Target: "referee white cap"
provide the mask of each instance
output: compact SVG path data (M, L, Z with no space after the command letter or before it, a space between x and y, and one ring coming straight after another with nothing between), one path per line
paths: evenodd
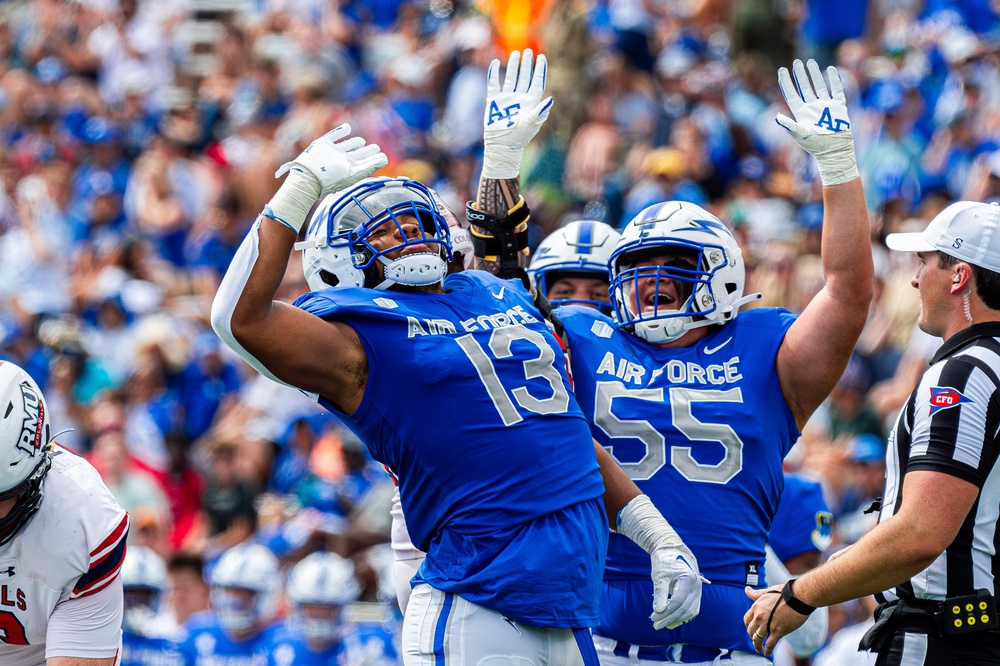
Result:
M962 201L949 205L934 218L923 232L899 233L889 234L886 238L886 245L893 250L908 252L942 252L970 264L996 272L1000 272L1000 204Z

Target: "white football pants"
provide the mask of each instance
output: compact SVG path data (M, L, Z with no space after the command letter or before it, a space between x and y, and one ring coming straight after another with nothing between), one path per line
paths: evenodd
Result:
M403 662L405 666L588 666L595 665L589 630L558 629L526 626L504 619L500 614L469 602L456 595L442 592L423 583L413 588L405 613L402 630ZM591 655L586 661L578 640L585 643L584 649Z

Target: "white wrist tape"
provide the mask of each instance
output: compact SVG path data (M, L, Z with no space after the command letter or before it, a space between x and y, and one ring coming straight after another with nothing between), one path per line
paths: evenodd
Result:
M493 179L500 180L517 178L520 174L520 165L523 154L523 149L518 149L503 145L491 145L487 143L484 150L484 158L482 170L482 177L486 179Z
M244 291L248 279L259 256L259 230L262 218L258 216L235 255L220 285L212 305L211 322L214 330L221 340L261 374L281 384L287 384L276 377L259 361L243 348L232 333L231 320L237 304Z
M632 499L619 513L617 519L617 531L626 536L648 553L655 549L664 547L687 550L681 538L653 504L647 495L643 494Z
M313 174L293 166L279 189L271 199L263 211L266 216L271 217L298 233L305 222L310 210L322 193L321 184Z
M822 136L823 144L826 150L814 152L823 186L829 186L843 184L859 178L857 163L852 134L849 129L838 133Z

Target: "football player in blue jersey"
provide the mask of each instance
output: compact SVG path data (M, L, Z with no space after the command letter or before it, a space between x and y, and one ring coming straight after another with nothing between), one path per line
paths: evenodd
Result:
M591 220L576 220L555 230L540 243L532 256L527 271L533 290L544 295L553 307L573 304L594 307L610 315L611 309L609 290L608 263L620 237L619 233L610 226L602 222Z
M782 583L819 565L821 556L832 542L833 516L826 502L821 483L798 474L784 472L784 483L778 507L769 532L765 571L767 582L772 585ZM802 627L789 635L786 640L785 655L777 655L798 664L808 664L811 656L825 644L828 631L828 613L826 608L818 609Z
M358 600L360 590L353 563L333 553L318 552L308 556L295 565L289 576L286 592L289 608L289 617L275 635L268 656L268 666L324 666L335 664L346 666L372 666L397 663L397 655L392 643L392 636L384 630L377 636L369 628L349 627L344 624L342 615L344 607Z
M289 176L258 218L226 273L213 305L212 324L221 338L264 375L312 394L367 444L373 456L399 475L401 501L414 544L428 553L416 576L403 627L404 660L410 663L455 659L476 663L490 655L530 663L585 664L596 658L588 627L596 625L610 514L617 517L618 530L643 545L657 580L653 609L661 620L674 626L697 614L701 588L696 561L664 518L641 502L640 492L604 450L594 445L584 416L573 397L562 351L525 292L481 271L446 274L453 255L447 218L429 188L409 179L364 179L388 162L380 150L341 126L317 140L278 172ZM545 61L513 56L502 89L497 65L491 69L487 119L498 128L493 152L515 162L546 116L552 100L544 98ZM330 288L302 296L293 307L273 300L295 241L315 200L332 192L312 221L301 247L318 249L324 260L315 272ZM668 595L672 584L684 592ZM685 566L676 565L683 551Z
M840 378L864 324L872 294L873 269L869 227L842 85L835 68L829 68L829 88L816 64L794 63L797 90L783 67L778 80L796 120L780 115L776 119L817 161L823 185L824 211L822 250L825 285L799 317L777 308L739 309L758 295L744 296L744 265L741 250L728 226L707 211L690 203L666 202L648 207L627 224L610 263L615 318L574 306L558 309L569 351L576 395L596 437L645 492L634 501L634 516L659 508L697 557L701 572L713 583L703 588L701 614L682 626L646 622L644 609L653 593L648 557L620 535L611 534L596 643L602 664L649 664L661 662L767 664L769 660L756 654L765 636L749 636L742 619L751 604L743 588L764 585L765 544L783 484L782 461L805 423ZM516 177L482 182L471 218L473 236L487 239L476 250L488 270L502 269L503 258L489 251L518 229L495 221L510 218L521 201ZM685 567L685 556L678 554L674 564Z
M552 307L568 304L579 304L611 312L607 263L621 234L607 224L592 220L575 220L549 234L539 245L526 272L534 290L545 295ZM394 557L393 574L395 578L396 599L400 612L405 611L410 593L409 583L424 558L424 553L415 547L409 537L399 501L398 488L392 504L391 544ZM311 257L312 252L308 249L302 254L308 280L318 280L308 267L320 264L321 259ZM464 255L467 268L474 262L474 249L470 239ZM458 221L449 219L454 241ZM469 231L462 229L466 238Z
M167 572L165 562L154 550L141 546L130 546L127 551L121 572L124 596L124 612L122 626L122 651L121 666L181 666L182 662L180 652L169 638L157 635L152 629L167 582Z
M185 666L260 666L266 659L277 625L272 621L281 597L281 581L278 560L264 545L245 543L230 548L217 561L208 576L210 587L210 611L192 616L184 625L185 636L178 645Z

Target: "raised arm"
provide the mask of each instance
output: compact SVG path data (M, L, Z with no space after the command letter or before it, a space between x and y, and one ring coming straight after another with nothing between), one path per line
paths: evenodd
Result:
M552 97L543 98L547 74L547 62L544 54L535 58L529 48L522 53L515 51L510 54L504 81L500 83L499 60L494 60L489 68L487 97L484 115L484 154L483 167L474 210L468 211L477 257L475 267L506 278L514 274L512 263L523 269L528 264L526 207L520 195L520 164L524 149L547 119L552 102ZM502 261L504 247L508 253L508 261ZM477 211L487 216L477 218Z
M320 196L348 187L385 165L386 159L377 145L367 146L361 137L348 138L351 127L343 125L316 140L293 162L283 165L276 175L288 174L284 183L254 223L226 273L213 303L212 324L219 337L254 367L273 380L325 396L349 414L357 407L367 379L367 360L354 330L344 324L329 322L274 298L287 266L289 255L310 208Z
M845 369L866 320L873 291L873 266L868 217L857 167L853 140L842 83L835 67L826 69L831 83L828 88L815 61L808 61L809 75L801 61L796 60L793 66L797 89L785 68L779 69L779 85L796 120L780 115L775 119L802 147L816 157L823 185L824 213L821 248L825 285L790 328L777 355L776 366L782 390L800 429L831 391Z

